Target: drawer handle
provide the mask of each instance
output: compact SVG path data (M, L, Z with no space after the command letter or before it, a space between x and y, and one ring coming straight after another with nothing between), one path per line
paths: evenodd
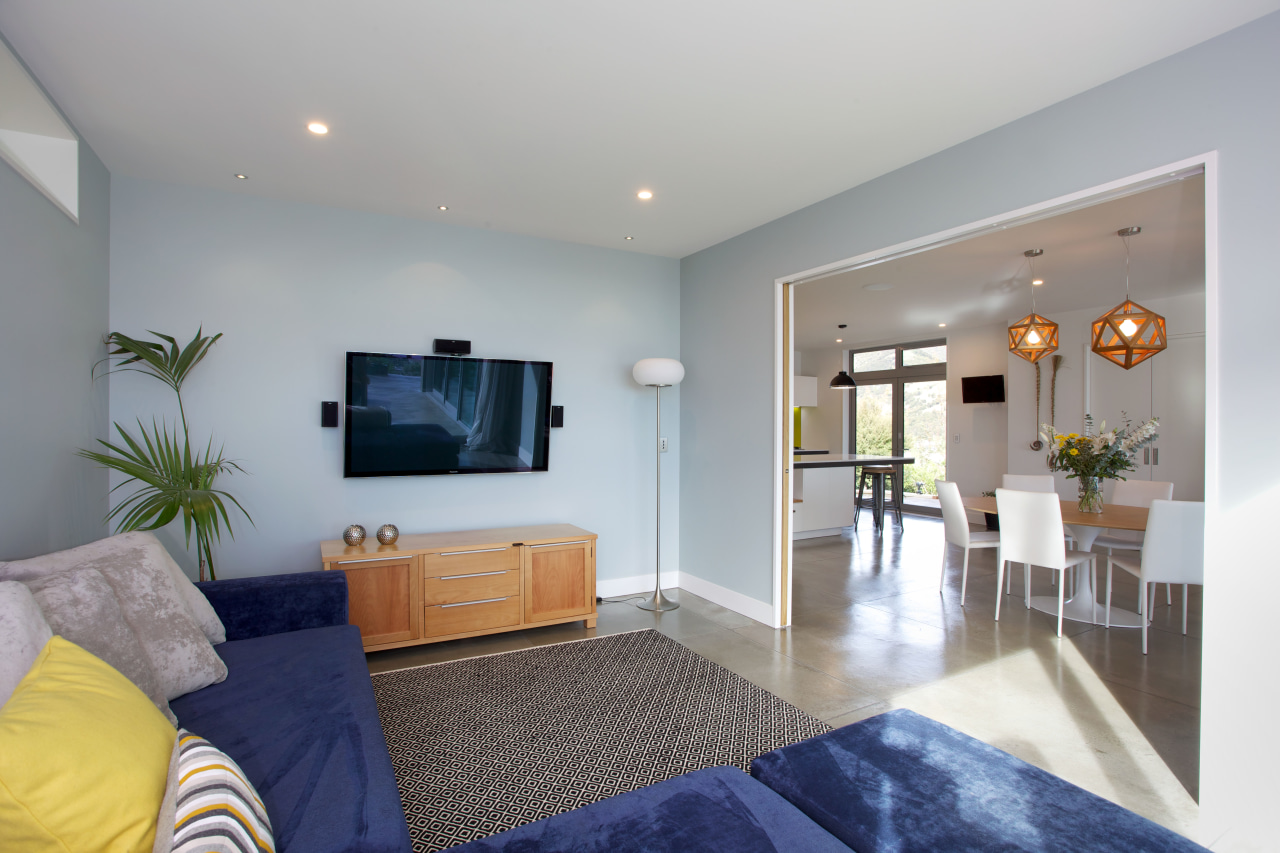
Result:
M396 558L392 557L387 557L377 557L354 560L335 561L334 565L347 565L372 562L384 561Z
M505 551L508 548L498 548L474 550L455 552L442 552L439 556L443 557L452 556L474 554L497 552Z
M442 576L436 579L441 580L463 579L486 576L500 575L508 573L507 571L494 571L492 572L486 572L455 576Z
M439 605L442 608L440 609L474 605L479 604L499 602L507 600L507 597L498 598L483 600L459 603Z
M590 540L577 540L579 541L547 543L529 546L528 547L533 548L556 547L580 544L585 544Z

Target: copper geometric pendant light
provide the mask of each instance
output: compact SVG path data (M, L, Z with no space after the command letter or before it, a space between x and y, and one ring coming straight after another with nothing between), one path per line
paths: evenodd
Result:
M1119 230L1117 234L1124 241L1126 253L1126 300L1093 322L1091 351L1128 370L1167 348L1166 322L1164 317L1128 299L1129 281L1129 251L1128 238L1141 232L1141 228L1136 226Z
M1043 254L1043 249L1032 249L1024 252L1032 268L1032 312L1028 315L1010 326L1008 330L1008 345L1009 351L1033 364L1058 349L1059 325L1035 312L1035 286L1043 283L1034 277L1034 258Z

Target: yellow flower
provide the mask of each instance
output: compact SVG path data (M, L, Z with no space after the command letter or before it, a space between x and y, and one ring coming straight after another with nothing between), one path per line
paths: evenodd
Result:
M1069 452L1069 456L1070 455L1074 456L1079 455L1079 451L1076 449L1072 448Z

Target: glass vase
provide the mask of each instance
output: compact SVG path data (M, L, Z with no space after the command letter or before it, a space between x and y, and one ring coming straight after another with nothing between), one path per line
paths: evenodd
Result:
M1081 512L1094 513L1103 513L1102 479L1097 477L1088 477L1082 476L1077 479L1079 484L1078 499L1078 508Z

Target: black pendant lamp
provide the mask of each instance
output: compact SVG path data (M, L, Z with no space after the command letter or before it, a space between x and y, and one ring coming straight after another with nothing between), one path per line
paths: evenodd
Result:
M850 390L856 388L856 383L846 370L842 370L830 381L829 388L837 390Z

